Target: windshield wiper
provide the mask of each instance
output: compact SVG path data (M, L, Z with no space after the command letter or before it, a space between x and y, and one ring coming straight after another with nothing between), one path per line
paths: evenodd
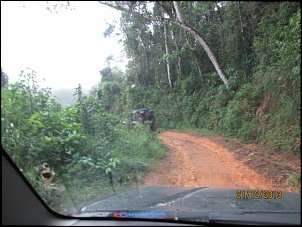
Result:
M113 210L96 210L92 211L82 212L79 214L75 214L71 216L82 218L106 218L113 219L111 218L128 219L149 219L174 221L183 222L210 224L241 224L264 225L296 225L301 223L301 212L295 211L271 211L251 210L239 211L241 210L227 211L223 210L219 211L207 210L203 211L197 210L186 211L176 210L177 211L169 210L123 210L119 211Z

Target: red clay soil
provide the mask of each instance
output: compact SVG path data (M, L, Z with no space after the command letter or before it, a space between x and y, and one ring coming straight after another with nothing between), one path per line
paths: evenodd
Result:
M185 133L166 131L158 134L164 145L167 147L168 151L164 160L160 162L153 172L151 172L145 177L143 186L153 186L157 185L168 186L199 187L238 188L277 190L292 192L301 192L301 182L294 179L292 173L301 173L301 159L296 156L276 154L271 154L261 151L259 146L252 144L244 144L227 141L220 137L206 137L193 133Z

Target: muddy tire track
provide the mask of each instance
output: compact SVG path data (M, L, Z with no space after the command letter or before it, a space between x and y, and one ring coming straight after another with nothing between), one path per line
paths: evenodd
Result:
M204 137L191 135L184 133L166 131L158 134L158 136L168 149L167 157L158 165L155 171L148 174L144 181L144 186L158 185L171 186L196 187L211 187L226 188L275 189L276 187L271 180L265 178L234 158L233 154L226 148Z

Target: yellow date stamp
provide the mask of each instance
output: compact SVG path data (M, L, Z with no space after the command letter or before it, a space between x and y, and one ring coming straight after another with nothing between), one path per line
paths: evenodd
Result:
M237 190L236 193L236 198L239 199L281 199L282 197L282 191L280 190Z

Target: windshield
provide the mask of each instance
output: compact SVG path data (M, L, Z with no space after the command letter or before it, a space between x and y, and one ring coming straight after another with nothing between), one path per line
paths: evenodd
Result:
M299 2L239 2L111 1L21 2L1 1L1 141L2 147L46 204L54 211L65 216L82 218L143 219L155 219L206 223L215 222L240 224L247 223L300 224L301 206L301 37L301 15Z

